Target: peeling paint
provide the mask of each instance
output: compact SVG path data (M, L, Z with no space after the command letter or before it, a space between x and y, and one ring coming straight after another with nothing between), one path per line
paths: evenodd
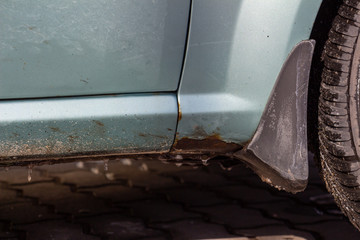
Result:
M234 143L230 143L223 141L219 135L217 134L213 134L215 135L210 136L200 139L196 139L188 138L186 137L179 140L176 140L174 144L171 152L185 152L183 153L191 152L195 152L202 153L200 152L224 153L228 153L236 151L242 148L242 146L238 144Z

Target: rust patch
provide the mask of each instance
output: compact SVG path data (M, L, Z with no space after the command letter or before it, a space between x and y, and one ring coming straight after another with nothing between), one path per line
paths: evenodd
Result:
M60 132L60 129L56 127L48 127L54 132Z
M165 136L157 135L153 134L149 134L139 133L138 136L143 137L153 137L162 139L166 139L169 137Z
M101 121L93 120L93 122L99 126L104 127L104 125Z
M18 137L21 136L17 133L13 132L12 134L14 137Z
M179 122L182 118L182 114L180 104L178 101L178 120Z
M70 143L74 143L76 139L80 138L78 137L80 136L76 136L70 135L69 134L68 139Z
M214 134L203 139L194 139L188 138L186 137L176 141L173 146L172 152L200 152L223 153L227 153L236 151L242 148L242 146L238 144L234 143L230 143L223 141L219 135L218 134Z
M71 139L75 139L79 138L79 136L75 136L69 135L68 138Z

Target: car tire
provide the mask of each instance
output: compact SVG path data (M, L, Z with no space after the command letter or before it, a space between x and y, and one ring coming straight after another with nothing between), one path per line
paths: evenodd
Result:
M360 140L360 120L359 115L360 99L359 95L360 67L360 39L359 35L360 23L360 0L344 0L334 20L324 48L322 57L324 64L320 89L319 110L319 136L321 168L321 174L330 193L334 196L335 200L343 212L349 219L356 228L360 230Z

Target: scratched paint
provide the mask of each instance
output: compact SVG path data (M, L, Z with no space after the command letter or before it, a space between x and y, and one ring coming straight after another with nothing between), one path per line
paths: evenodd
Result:
M46 156L67 156L79 154L92 154L96 153L111 154L116 153L123 154L153 152L165 152L170 150L175 133L177 118L177 103L175 94L162 94L156 95L146 94L148 95L124 96L92 97L18 101L4 101L0 102L0 154L0 158Z
M0 67L1 79L0 98L44 97L51 96L85 95L94 94L163 91L172 91L177 88L182 65L187 29L190 0L177 1L171 0L146 1L140 0L76 0L51 1L41 0L28 1L16 0L1 0L0 5L0 52Z

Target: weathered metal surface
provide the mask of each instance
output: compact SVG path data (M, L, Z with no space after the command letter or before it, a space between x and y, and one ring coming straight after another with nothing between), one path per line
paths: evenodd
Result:
M212 0L193 0L191 22L187 52L183 74L178 95L182 116L178 126L178 139L187 138L200 140L218 133L223 141L241 144L252 137L257 127L273 86L284 62L293 47L300 41L309 39L310 34L321 0L241 0ZM202 128L204 135L198 136L196 129Z
M90 95L94 94L167 91L176 91L182 66L188 23L190 0L120 0L66 0L58 1L36 0L31 1L13 0L0 0L0 70L1 78L0 99L59 96Z
M175 94L140 95L67 98L31 100L24 101L20 100L0 101L0 158L19 157L69 156L79 154L94 154L137 153L166 152L170 150L175 133L177 118L177 100Z
M235 154L235 156L248 162L253 169L261 176L263 180L273 185L278 188L292 192L296 192L304 190L307 184L308 175L307 126L307 101L309 76L312 57L315 45L315 41L309 40L300 43L294 48L285 63L280 73L264 112L258 127L250 143L243 149Z
M216 154L223 153L223 154L227 153L231 153L242 148L241 145L233 143L228 143L223 141L219 135L212 135L214 136L209 136L204 138L200 140L196 139L184 138L175 141L174 145L171 152L174 153L209 153Z

